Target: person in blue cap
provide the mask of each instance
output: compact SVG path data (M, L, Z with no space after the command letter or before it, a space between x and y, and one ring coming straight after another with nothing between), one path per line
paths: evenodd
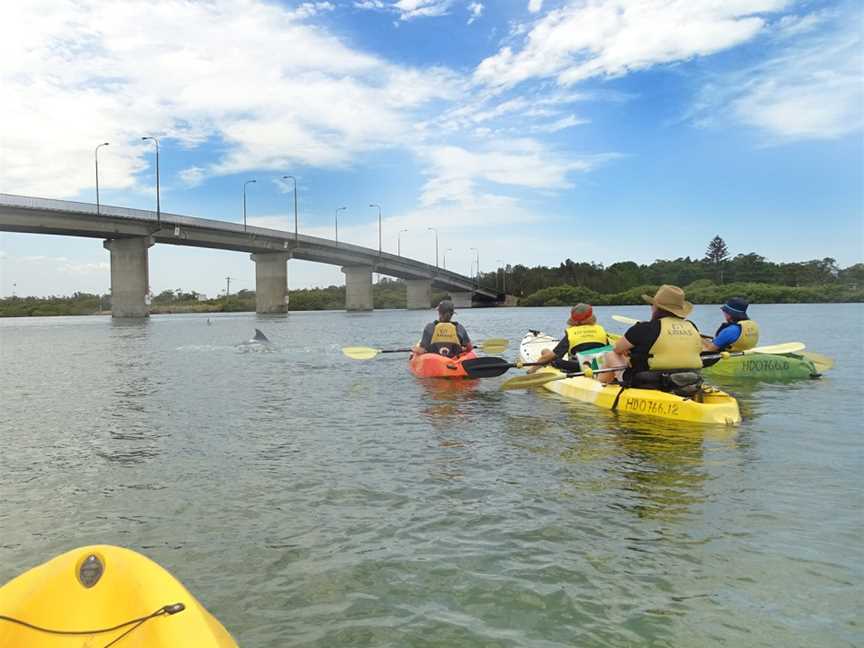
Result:
M711 341L705 341L704 350L713 352L722 351L743 351L756 347L759 340L759 326L747 316L748 302L742 298L734 297L727 300L721 308L724 314L725 322L721 324Z

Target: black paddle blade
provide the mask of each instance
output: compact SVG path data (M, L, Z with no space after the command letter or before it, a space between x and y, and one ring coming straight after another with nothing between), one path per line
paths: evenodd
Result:
M463 361L462 366L470 378L483 378L500 376L507 372L510 368L514 368L516 365L508 362L505 359L496 357L482 357Z

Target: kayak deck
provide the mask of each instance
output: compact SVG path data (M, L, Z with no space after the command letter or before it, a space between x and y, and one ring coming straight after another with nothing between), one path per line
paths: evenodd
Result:
M426 353L419 356L412 354L409 360L409 369L414 376L425 378L442 378L451 379L460 378L464 379L468 377L467 373L462 365L462 361L478 358L473 350L454 357L449 357L434 353Z
M67 631L89 631L85 634L67 635L42 632L8 620L0 620L0 646L26 646L30 648L86 648L106 645L128 632L116 645L121 646L164 647L189 646L228 648L237 645L219 621L208 612L176 578L152 560L129 549L108 545L94 545L79 548L60 555L19 575L0 588L0 614L47 629ZM127 622L142 619L162 607L182 603L185 608L173 614L156 615L135 627ZM110 631L92 632L122 625Z
M741 419L739 407L736 398L711 386L704 386L697 400L653 389L626 388L616 384L604 384L594 379L578 376L549 382L543 385L547 390L569 399L593 404L604 409L688 422L733 425L740 423ZM520 343L520 359L525 362L535 361L544 348L553 348L558 341L541 333L528 333ZM540 371L564 375L561 371L552 367L544 367Z
M704 369L704 374L719 377L729 377L770 380L817 378L821 375L812 361L798 354L785 354L781 355L765 354L754 354L745 356L735 356L723 359L711 366Z

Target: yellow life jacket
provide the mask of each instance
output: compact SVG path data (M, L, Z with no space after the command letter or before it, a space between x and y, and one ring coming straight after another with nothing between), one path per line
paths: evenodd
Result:
M572 357L576 348L586 344L593 343L606 346L609 343L607 334L604 328L596 324L591 325L585 325L571 326L566 329L569 347L568 352Z
M741 320L735 323L741 327L741 333L738 339L729 348L730 351L744 351L756 347L759 340L759 327L753 320Z
M436 322L432 335L430 344L432 348L430 350L436 352L443 348L447 348L453 353L458 353L461 349L461 344L459 340L457 328L454 322Z
M650 349L648 357L649 370L695 369L702 368L701 352L702 348L701 337L695 325L684 319L672 316L667 316L660 319L660 333L657 339Z

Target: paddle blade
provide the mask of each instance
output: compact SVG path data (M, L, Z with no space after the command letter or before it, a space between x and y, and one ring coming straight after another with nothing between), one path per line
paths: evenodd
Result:
M827 356L812 352L802 352L801 355L812 362L818 372L822 373L834 367L834 360Z
M514 366L503 358L491 357L483 357L463 361L462 366L470 378L483 378L500 376Z
M614 321L625 324L632 325L639 323L639 320L632 318L620 315L612 315L611 317Z
M378 355L379 350L368 347L343 347L341 350L344 355L352 359L359 360L366 360L371 359Z
M567 378L565 374L546 372L514 377L501 384L500 388L503 390L526 389L538 387L550 382Z
M509 342L506 338L491 338L479 343L478 345L485 353L502 353L508 348Z
M775 354L796 353L805 349L807 346L800 342L792 342L758 347L742 352L746 355L753 354Z

